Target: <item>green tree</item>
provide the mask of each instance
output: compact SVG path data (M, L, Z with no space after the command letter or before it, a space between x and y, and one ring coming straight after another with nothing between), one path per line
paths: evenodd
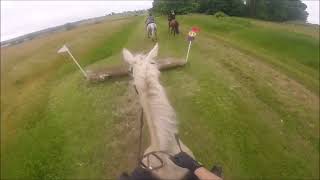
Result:
M235 16L244 16L245 14L245 5L243 0L229 0L227 5L227 9L226 7L227 12L224 13L227 13L228 15Z
M210 14L214 14L217 12L221 11L229 15L236 16L243 16L245 13L245 5L243 0L198 0L199 6L199 12L202 13Z
M261 19L276 21L299 20L305 21L309 14L305 11L307 6L300 1L302 0L177 0L173 1L165 0L154 0L153 5L153 11L163 14L167 14L173 9L177 14L184 14L196 12L208 14L214 14L220 11L232 16L248 16Z
M152 9L153 11L158 12L162 14L166 14L173 10L178 14L185 14L194 12L198 12L199 7L199 3L195 0L181 0L177 1L159 0L154 0Z
M299 0L248 0L246 4L247 8L247 12L249 11L250 16L253 17L261 19L276 21L298 20L303 20L304 22L307 18L309 14L305 11L306 9L306 5Z
M290 0L288 4L288 19L291 20L299 20L306 21L308 16L308 13L306 11L307 6L299 0Z

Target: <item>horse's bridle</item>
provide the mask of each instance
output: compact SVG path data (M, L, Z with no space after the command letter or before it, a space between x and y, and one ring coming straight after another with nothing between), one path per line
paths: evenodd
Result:
M143 168L148 169L152 171L152 170L156 170L161 168L165 165L163 161L157 154L158 153L166 155L171 159L172 158L174 158L174 155L170 154L169 152L163 151L154 151L144 154L138 162ZM152 167L150 164L150 162L149 157L152 155L159 160L160 164L160 165L156 167ZM180 144L180 140L178 134L175 134L175 139L180 150L181 153L182 151L182 149ZM144 164L142 160L145 158L147 158L147 165ZM142 130L139 132L142 133ZM139 151L139 155L140 157L140 153ZM139 143L141 143L140 141Z

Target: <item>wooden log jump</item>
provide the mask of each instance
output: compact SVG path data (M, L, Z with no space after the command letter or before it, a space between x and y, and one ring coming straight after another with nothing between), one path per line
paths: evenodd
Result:
M105 81L106 80L115 78L122 77L129 75L129 66L127 65L118 65L120 66L116 66L107 68L103 68L87 72L88 74L87 79L88 81L97 82ZM162 71L171 69L184 66L186 63L186 61L185 60L165 59L164 60L160 60L156 61L157 63L158 68Z

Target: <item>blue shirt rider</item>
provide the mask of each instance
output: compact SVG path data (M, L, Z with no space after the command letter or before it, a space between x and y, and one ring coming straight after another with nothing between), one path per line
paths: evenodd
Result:
M155 19L152 15L152 13L149 13L149 15L146 20L145 23L147 27L149 25L147 24L154 23L155 23Z

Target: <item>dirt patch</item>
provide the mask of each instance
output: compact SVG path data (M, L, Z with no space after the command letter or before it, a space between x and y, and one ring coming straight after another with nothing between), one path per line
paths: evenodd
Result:
M112 148L119 152L114 154L119 154L113 159L121 164L114 166L122 169L113 169L112 171L116 172L125 171L131 171L135 168L137 164L138 150L139 139L140 125L140 119L141 108L138 97L133 86L131 82L128 83L128 90L118 101L114 107L114 112L115 120L117 123L114 129L116 133L115 140L112 144ZM144 125L143 133L143 137L142 151L147 147L148 143L146 125ZM107 178L110 172L107 172ZM121 152L121 154L118 153Z

